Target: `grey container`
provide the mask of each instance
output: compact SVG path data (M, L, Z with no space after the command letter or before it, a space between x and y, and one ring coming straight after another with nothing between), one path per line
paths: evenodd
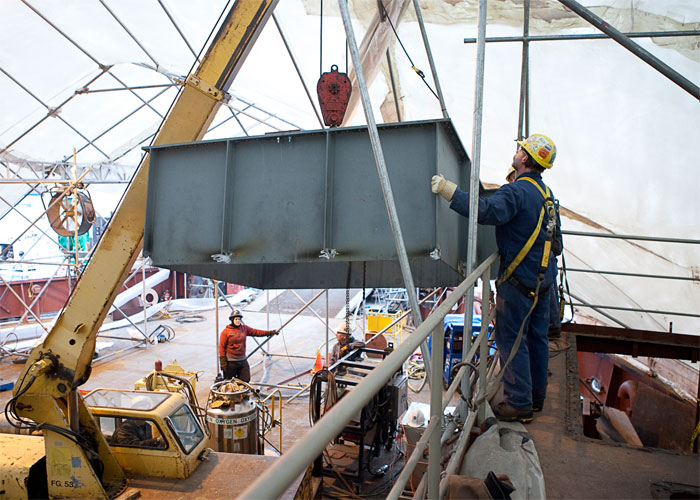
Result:
M349 127L151 147L144 241L144 251L156 266L229 282L261 288L324 288L367 287L404 287L404 283L397 256L395 243L366 127ZM438 172L467 190L471 163L449 119L379 125L379 134L415 285L420 287L455 286L463 279L466 256L467 219L450 210L447 202L430 192L430 178ZM493 228L479 225L477 262L482 261L496 249Z

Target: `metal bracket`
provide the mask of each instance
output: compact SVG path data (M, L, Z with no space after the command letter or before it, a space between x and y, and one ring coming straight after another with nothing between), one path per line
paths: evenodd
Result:
M224 102L228 101L229 96L225 91L220 90L196 76L194 75L189 75L186 80L185 84L190 86L211 97L215 100Z
M457 270L459 274L464 275L466 276L467 266L465 261L460 261L458 264L458 268Z
M228 264L231 263L231 258L233 254L232 252L228 252L226 253L212 254L211 257L215 262L220 263L224 263Z
M329 260L335 258L337 254L337 250L332 248L325 248L320 251L319 258L323 258Z

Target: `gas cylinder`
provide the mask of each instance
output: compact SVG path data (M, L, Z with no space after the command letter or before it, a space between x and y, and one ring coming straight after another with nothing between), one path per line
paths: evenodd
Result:
M331 71L322 74L317 84L317 91L324 122L328 126L338 126L342 123L349 101L352 89L350 80L345 73L338 73L338 65L331 65Z
M252 393L249 387L234 380L225 380L214 384L211 388L207 404L206 415L207 424L211 434L210 446L214 451L248 454L260 454L262 449L258 434L259 407L252 397Z

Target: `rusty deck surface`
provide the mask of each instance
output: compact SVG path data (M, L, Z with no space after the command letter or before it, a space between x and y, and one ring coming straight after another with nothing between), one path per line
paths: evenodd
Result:
M533 422L526 427L534 440L544 476L548 498L574 498L578 499L607 498L652 498L651 485L661 480L698 486L700 482L700 460L697 454L683 453L624 445L613 445L583 436L578 399L578 380L575 362L575 340L567 334L565 338L571 343L571 348L550 360L550 375L547 398L543 412L538 414Z
M166 478L137 477L129 479L129 487L140 492L140 498L160 500L197 499L203 500L207 499L236 498L237 494L243 491L269 467L279 458L267 456L220 453L213 452L209 455L208 459L200 465L190 477L184 480L174 480ZM280 498L285 499L293 499L302 481L303 475L295 480Z

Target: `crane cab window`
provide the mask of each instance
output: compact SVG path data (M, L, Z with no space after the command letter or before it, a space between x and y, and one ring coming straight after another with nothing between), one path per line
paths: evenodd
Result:
M92 392L85 397L85 403L90 407L120 408L125 409L134 409L138 410L149 411L154 409L169 397L169 393L160 393L137 391L120 391L99 389Z
M166 419L183 451L188 454L203 440L204 434L198 422L189 406L183 405L175 411Z
M106 416L102 415L97 418L101 430L106 439L111 446L119 446L143 448L158 449L163 449L167 448L167 443L162 434L158 426L153 420L145 418L138 418L118 416Z

